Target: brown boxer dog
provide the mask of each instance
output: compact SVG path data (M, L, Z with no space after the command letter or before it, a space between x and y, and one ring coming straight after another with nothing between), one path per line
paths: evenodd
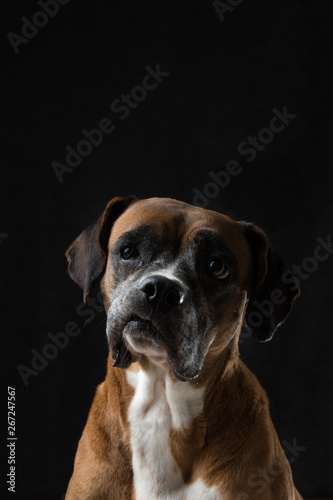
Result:
M117 197L110 201L101 217L75 240L66 252L71 277L83 289L86 302L96 279L102 275L101 286L107 318L107 334L110 350L106 379L97 389L85 429L78 446L73 473L65 500L289 500L302 499L293 484L291 471L271 420L266 395L256 378L239 359L238 339L243 321L247 323L256 338L262 342L271 339L276 328L285 320L299 292L296 280L273 250L265 234L253 224L234 221L224 215L171 199L138 200L133 197Z

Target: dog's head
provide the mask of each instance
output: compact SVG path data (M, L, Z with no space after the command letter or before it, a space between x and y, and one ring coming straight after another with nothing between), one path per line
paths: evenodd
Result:
M213 342L222 351L239 332L244 319L257 339L261 341L269 340L278 326L284 321L299 293L297 281L273 251L265 234L257 227L247 223L234 221L224 215L174 200L156 198L141 200L131 197L117 197L110 201L101 217L75 240L66 252L71 278L84 289L84 301L88 299L94 282L102 275L101 287L107 314L107 334L115 366L125 369L135 360L146 356L159 363L167 363L178 380L191 380L198 376L209 348Z

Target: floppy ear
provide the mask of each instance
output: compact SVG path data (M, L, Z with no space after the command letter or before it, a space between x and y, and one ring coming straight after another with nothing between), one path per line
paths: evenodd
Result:
M68 261L68 269L71 277L83 290L84 303L88 300L93 286L97 279L105 271L107 256L107 246L113 223L127 208L130 204L137 200L134 196L128 196L126 197L115 197L109 202L100 218L94 223L85 229L74 241L67 250L65 254Z
M263 231L256 226L248 223L243 223L244 228L251 250L253 258L253 268L252 285L250 293L250 298L245 317L247 323L256 339L262 342L270 340L278 326L284 321L290 312L293 303L300 294L299 285L299 281L286 267L283 261L272 249L269 240Z

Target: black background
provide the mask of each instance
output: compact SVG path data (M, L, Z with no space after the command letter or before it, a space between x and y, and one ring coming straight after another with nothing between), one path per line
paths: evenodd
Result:
M86 419L96 385L104 379L107 354L104 312L97 314L94 320L83 328L85 318L75 312L82 299L81 291L67 276L64 251L81 230L99 216L109 199L116 195L161 196L176 198L192 203L194 187L203 192L211 171L220 172L229 160L236 159L244 170L208 201L208 207L238 219L254 221L266 231L274 248L291 267L313 254L318 236L324 239L332 232L332 172L330 168L330 69L331 63L329 2L306 2L287 0L254 2L244 0L221 21L211 1L145 4L141 3L98 1L92 4L73 0L59 8L59 13L15 54L6 33L21 34L23 15L30 19L40 8L35 1L12 1L5 19L2 39L5 53L2 94L5 114L4 145L2 149L0 250L3 299L2 327L6 340L2 400L5 407L6 385L16 387L17 435L16 496L7 492L2 478L3 498L60 499L70 478L76 447ZM292 464L295 483L306 499L333 495L332 456L332 298L330 294L333 255L302 281L302 294L288 320L270 343L260 344L251 337L241 343L241 355L267 390L271 403L272 417L280 439L306 448ZM64 163L67 144L74 148L83 138L82 129L92 130L106 116L117 126L72 173L65 173L60 184L50 164L55 160ZM77 322L83 329L37 376L31 376L26 387L18 374L17 364L30 366L33 348L40 352L49 341L47 334L61 332L69 320ZM282 112L284 106L297 117L249 162L237 150L239 143L268 125L275 107ZM158 63L162 71L171 73L123 120L109 109L111 102L141 84L148 66L154 69Z

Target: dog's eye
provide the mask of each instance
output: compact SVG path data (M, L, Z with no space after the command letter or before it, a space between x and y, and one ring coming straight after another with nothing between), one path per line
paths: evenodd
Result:
M228 269L226 265L223 260L216 258L215 258L210 261L209 268L211 274L215 277L221 279L223 279L227 277L229 273Z
M126 246L121 249L121 255L124 260L134 259L138 257L139 256L139 252L137 248L134 246Z

